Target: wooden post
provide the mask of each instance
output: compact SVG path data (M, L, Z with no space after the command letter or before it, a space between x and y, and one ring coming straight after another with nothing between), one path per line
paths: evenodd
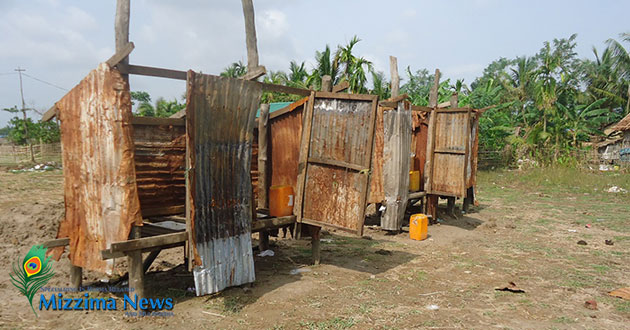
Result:
M269 150L268 145L269 133L269 116L270 104L261 104L260 109L260 115L258 119L258 169L259 173L258 178L258 207L262 209L269 209L268 191L270 183L269 180Z
M315 265L319 265L320 263L320 255L321 251L320 244L320 234L321 228L322 227L309 225L309 228L311 236L312 252L313 264Z
M135 294L137 295L139 300L145 297L144 292L144 267L142 258L142 254L141 250L133 250L127 254L129 267L128 271L129 277L129 287L130 291L129 294L131 298ZM132 228L132 236L134 239L141 238L141 232L140 227L134 225Z
M258 169L259 173L258 178L258 207L262 209L269 209L269 204L268 193L270 184L269 175L269 156L268 139L270 134L268 125L270 105L268 104L261 104L260 109L260 115L258 119ZM267 250L269 247L269 233L265 230L259 231L259 249L261 252Z
M247 68L248 66L248 72L251 72L258 67L259 63L255 25L254 7L253 6L252 0L242 0L242 4L245 22L246 38L247 55L248 59Z
M332 80L331 76L327 75L322 76L321 91L330 92L332 91Z
M76 265L71 264L70 267L70 281L71 287L75 289L79 289L82 285L82 267L74 266Z
M116 53L123 50L125 46L129 43L129 32L130 10L130 0L117 0L115 22L115 41ZM125 65L129 64L129 58L128 56L119 62ZM122 74L123 78L128 81L128 74Z
M399 95L399 88L400 80L398 72L397 63L397 58L393 56L390 56L390 62L391 84L391 97L395 97Z
M433 162L433 154L435 139L435 134L436 112L429 113L430 118L429 121L429 130L427 140L427 152L425 166L425 188L429 194L427 197L426 213L432 216L432 223L437 223L437 216L438 196L430 194L432 189L432 179L434 163ZM437 110L438 98L438 94L440 75L439 69L435 69L434 83L430 92L429 99L429 107Z

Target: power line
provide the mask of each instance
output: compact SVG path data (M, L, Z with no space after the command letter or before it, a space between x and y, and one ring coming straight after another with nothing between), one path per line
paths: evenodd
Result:
M7 73L0 73L0 76L8 75L12 75L17 73L15 72L9 72Z
M21 74L35 80L53 87L66 91L68 91L69 90L65 88L43 80L32 76L28 74L24 73Z

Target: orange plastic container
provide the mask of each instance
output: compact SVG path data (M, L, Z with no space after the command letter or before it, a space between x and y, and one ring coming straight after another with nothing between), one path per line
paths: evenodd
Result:
M428 217L424 214L413 214L410 219L409 230L410 238L414 240L423 240L427 238L428 232Z
M419 191L420 189L420 171L410 171L409 174L409 191L414 192Z
M278 185L274 186L271 186L269 192L269 212L270 216L278 217L283 216L288 216L293 214L294 194L292 186L286 185Z

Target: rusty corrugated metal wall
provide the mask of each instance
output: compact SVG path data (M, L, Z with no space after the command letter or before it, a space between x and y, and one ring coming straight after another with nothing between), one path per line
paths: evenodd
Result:
M381 227L385 230L393 230L397 231L401 229L404 216L408 200L409 186L409 177L410 155L412 131L412 122L411 111L404 109L404 102L400 102L397 109L388 110L383 113L384 138L383 151L383 172L387 175L383 183L385 195L385 211L381 218Z
M471 121L471 134L468 160L467 175L466 181L467 183L466 187L468 188L476 185L476 178L478 158L478 150L479 138L478 134L479 122L480 113L474 111Z
M258 83L244 80L200 74L189 70L188 77L186 118L189 173L187 180L189 206L187 219L194 277L197 296L217 292L227 287L253 282L255 278L251 240L251 228L253 201L250 172L253 134L255 123L255 116L262 93L262 86Z
M185 212L185 156L186 152L185 137L185 121L181 119L147 118L133 118L133 137L135 149L135 163L137 188L143 217L178 214Z
M131 127L131 103L128 85L117 70L112 69L103 62L57 103L61 125L61 134L64 180L65 216L59 228L58 237L70 237L69 247L71 263L87 270L99 271L111 274L113 270L113 260L101 260L101 251L110 247L111 243L127 240L132 224L141 224L140 205L135 181L134 150Z

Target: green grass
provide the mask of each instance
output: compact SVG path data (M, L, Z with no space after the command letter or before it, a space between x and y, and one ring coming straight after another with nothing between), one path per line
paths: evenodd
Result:
M336 317L329 320L317 322L311 321L304 321L300 322L300 326L305 327L312 330L335 329L347 329L352 327L356 325L356 321L352 318L346 318Z

